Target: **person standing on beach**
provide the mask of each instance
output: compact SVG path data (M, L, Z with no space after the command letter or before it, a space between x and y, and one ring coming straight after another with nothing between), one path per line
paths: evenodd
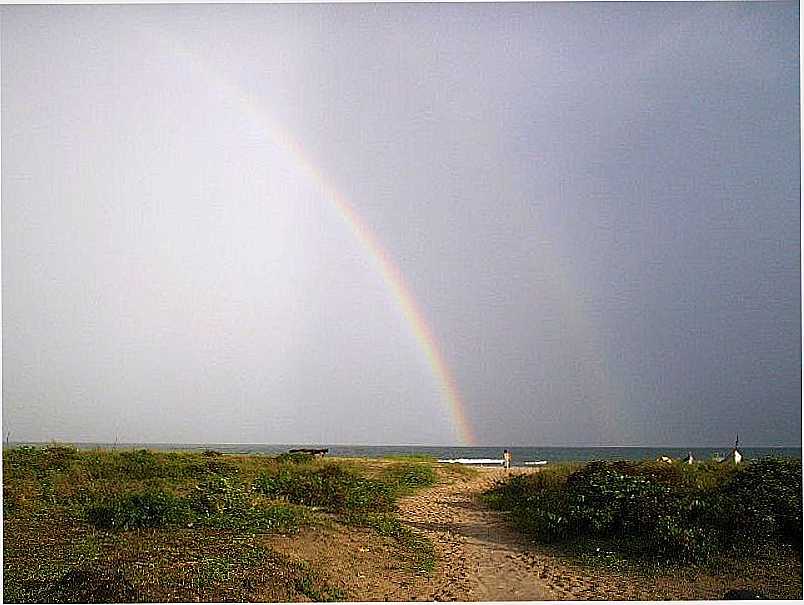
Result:
M506 449L505 448L503 455L504 468L510 471L511 456L511 453Z

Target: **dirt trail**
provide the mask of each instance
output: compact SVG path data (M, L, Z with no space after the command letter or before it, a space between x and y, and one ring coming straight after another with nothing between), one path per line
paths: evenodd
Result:
M507 526L502 514L490 510L477 502L476 496L504 475L505 471L482 469L479 476L424 490L400 501L400 517L409 526L424 533L434 544L438 561L436 571L430 579L427 588L430 593L421 596L427 600L491 601L540 600L558 600L576 597L577 592L565 589L552 575L545 559L529 551L521 536Z
M801 598L801 556L784 559L783 565L767 562L759 569L740 568L714 576L702 569L676 567L666 573L640 574L572 561L532 542L508 526L505 515L488 509L476 497L506 473L500 469L481 469L476 476L464 477L420 491L399 501L400 519L413 529L428 536L436 551L436 566L434 572L414 571L396 539L378 534L375 530L336 523L304 528L297 534L265 536L265 544L295 561L304 562L323 572L328 584L343 591L351 601L463 601L609 600L613 601L708 600L721 598L728 590L744 588L783 598ZM514 469L511 473L538 472L534 469Z

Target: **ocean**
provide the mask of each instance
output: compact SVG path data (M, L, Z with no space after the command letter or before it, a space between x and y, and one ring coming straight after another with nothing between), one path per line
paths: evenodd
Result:
M121 443L72 443L80 449L100 448L129 450L142 448L166 451L200 451L211 449L226 453L239 453L273 455L285 452L293 448L328 448L331 456L376 458L397 455L425 455L443 459L466 458L502 458L503 446L428 446L408 445L385 446L306 444L189 444L141 443L137 444ZM525 461L545 461L549 462L627 459L635 460L656 459L662 455L675 459L686 458L690 451L696 460L709 460L718 455L725 456L732 450L730 444L720 447L648 447L644 446L626 447L507 447L512 453L512 466L523 466ZM745 460L774 456L801 458L801 447L739 447ZM12 447L27 444L13 443Z

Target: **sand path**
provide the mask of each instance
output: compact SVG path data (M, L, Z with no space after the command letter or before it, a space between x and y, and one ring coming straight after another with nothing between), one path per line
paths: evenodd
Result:
M549 568L547 559L529 551L523 538L506 524L502 514L488 509L478 502L477 495L506 474L502 469L481 469L480 476L432 487L400 501L400 517L409 526L424 533L434 544L437 556L437 568L428 582L426 599L442 601L558 600L572 598L576 590L567 590Z

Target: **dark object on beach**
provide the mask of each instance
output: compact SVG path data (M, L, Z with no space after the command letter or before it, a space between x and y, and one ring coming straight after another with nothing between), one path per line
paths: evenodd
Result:
M768 597L754 590L740 589L732 589L723 595L722 600L767 600Z
M328 453L328 448L317 449L313 448L299 448L295 449L291 449L287 452L292 454L296 453L309 454L315 456L322 456Z

